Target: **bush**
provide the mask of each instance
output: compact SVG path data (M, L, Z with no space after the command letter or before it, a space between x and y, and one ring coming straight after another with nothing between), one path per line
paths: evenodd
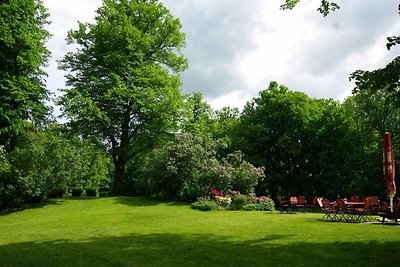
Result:
M189 133L182 133L175 140L155 149L147 155L133 160L130 164L128 169L135 169L136 173L131 173L130 177L134 177L135 186L138 193L147 192L145 194L180 200L194 202L198 197L210 194L210 188L217 188L224 193L228 192L234 188L241 190L245 193L254 192L254 187L263 176L263 168L257 168L243 160L243 154L239 151L229 155L224 159L218 158L218 148L223 145L217 140L196 136Z
M219 205L214 201L210 200L199 200L191 204L191 208L200 210L205 211L207 211L219 209Z
M107 186L110 179L108 178L111 161L104 150L100 145L85 141L77 136L68 136L62 133L61 129L56 125L51 125L45 130L35 128L31 125L27 125L26 131L16 139L16 145L14 149L6 153L1 148L0 155L0 209L16 206L22 203L35 202L39 202L45 199L49 196L64 196L72 192L74 196L80 195L87 189L97 190L97 188Z
M251 204L244 205L242 209L248 211L273 211L274 209L274 203L271 199L271 201L268 201Z
M265 176L263 167L259 168L255 167L251 163L244 161L244 154L240 151L236 151L227 155L226 159L224 159L225 164L230 167L231 180L230 182L231 188L238 190L244 194L250 194L254 192L254 189L258 182L263 180Z
M231 197L227 196L216 196L215 198L218 205L225 209L230 207L228 206L230 206L232 201Z
M245 204L246 205L248 203L246 195L235 195L232 200L232 202L230 208L232 210L241 210Z

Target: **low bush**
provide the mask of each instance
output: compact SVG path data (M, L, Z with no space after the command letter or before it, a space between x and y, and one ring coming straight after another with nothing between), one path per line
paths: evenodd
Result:
M49 197L82 196L86 194L96 196L98 188L107 187L111 180L109 175L112 169L111 160L106 152L99 143L80 139L79 137L66 135L57 125L50 125L45 129L36 129L33 125L27 124L24 134L15 139L15 147L9 151L0 150L0 210L18 206L25 203L40 202Z
M232 202L230 208L232 210L240 210L247 204L248 204L247 196L245 195L235 195L232 200Z
M244 205L242 209L248 211L273 211L274 209L274 203L268 202L258 202L260 203L255 203Z
M219 206L215 201L211 200L199 200L191 204L191 208L200 210L205 211L207 211L219 209Z

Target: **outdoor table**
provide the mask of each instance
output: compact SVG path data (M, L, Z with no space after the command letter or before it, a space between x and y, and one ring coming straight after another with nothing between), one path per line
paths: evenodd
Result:
M356 206L364 206L365 204L365 202L346 202L346 205L349 206L353 207Z

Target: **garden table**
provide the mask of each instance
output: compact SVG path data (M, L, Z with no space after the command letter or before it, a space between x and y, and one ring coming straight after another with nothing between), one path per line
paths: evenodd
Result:
M362 206L362 208L365 204L365 202L346 202L346 206L351 207L358 207Z

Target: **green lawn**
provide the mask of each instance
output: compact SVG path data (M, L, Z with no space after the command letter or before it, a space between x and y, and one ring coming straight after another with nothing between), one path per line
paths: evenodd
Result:
M285 214L261 212L227 211L204 212L193 210L188 206L172 202L165 202L141 198L103 198L99 199L74 199L53 201L47 205L5 215L0 215L0 266L398 266L400 262L400 225L333 223L320 221L322 214Z

